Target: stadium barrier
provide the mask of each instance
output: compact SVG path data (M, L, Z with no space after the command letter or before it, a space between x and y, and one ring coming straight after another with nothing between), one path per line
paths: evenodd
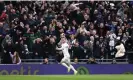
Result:
M32 64L37 63L43 63L44 61L44 59L21 59L22 61L22 63L26 64L29 63L31 64L34 63ZM98 64L112 64L112 59L95 59L95 62ZM117 62L115 63L120 64L129 64L129 61L127 58L125 59L116 59ZM78 64L86 64L87 63L89 59L78 59ZM51 64L52 62L52 64L59 63L54 59L49 59L49 63ZM74 63L74 59L71 59L72 65ZM2 64L4 63L1 63L2 61L2 59L0 59L0 65L1 64ZM130 60L130 62L132 61L133 62L133 60ZM131 64L133 63L130 63Z
M63 66L59 64L23 64L19 65L0 65L0 75L66 75L73 74L73 72L72 71L68 73L67 74L67 69ZM133 64L73 64L74 67L78 70L78 74L82 75L85 74L133 74Z

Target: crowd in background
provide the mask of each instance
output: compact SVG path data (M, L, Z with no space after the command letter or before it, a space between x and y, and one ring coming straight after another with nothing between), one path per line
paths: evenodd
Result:
M2 60L3 63L11 63L10 56L9 58L9 53L12 53L17 52L19 55L21 59L44 59L45 63L49 59L54 59L57 55L58 51L54 50L56 46L60 40L60 37L62 33L64 33L71 47L70 51L71 58L76 60L81 59L97 58L112 59L115 52L114 48L115 48L117 40L121 40L125 46L127 52L128 51L132 51L133 49L133 3L132 1L128 2L128 1L124 2L116 1L83 1L77 2L79 1L69 1L71 2L63 1L50 2L44 1L22 1L24 2L18 1L8 1L4 2L0 1L0 45L1 43L0 49L0 53Z

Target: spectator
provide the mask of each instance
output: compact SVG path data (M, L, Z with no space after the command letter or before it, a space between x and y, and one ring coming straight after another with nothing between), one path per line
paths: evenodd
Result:
M80 46L78 42L75 42L74 46L72 48L73 54L73 58L76 59L84 59L85 57L84 49Z
M18 53L16 52L13 53L15 54L9 53L12 60L12 63L15 64L20 64L21 62L21 60Z
M4 47L4 52L2 58L3 59L2 63L5 64L12 64L12 57L11 59L10 54L13 54L15 52L15 48L14 45L12 45L11 41L10 41L6 43Z
M112 31L111 30L109 37L109 43L110 49L110 53L113 57L114 53L113 48L114 50L116 36L114 32Z
M97 2L98 1L78 2L71 1L69 2L42 2L37 2L39 1L33 2L28 1L24 2L2 2L4 1L0 2L0 43L2 43L1 51L2 53L2 48L5 48L6 39L11 41L12 45L10 46L20 46L20 48L17 48L17 51L20 56L20 58L30 58L31 55L27 53L29 52L33 52L33 54L32 58L40 58L43 57L45 62L48 63L49 56L55 56L54 53L54 47L60 40L61 34L63 33L71 44L71 46L76 48L75 50L78 51L77 48L82 49L81 48L81 46L83 47L85 52L81 54L82 58L87 58L87 59L93 56L94 57L100 58L100 56L103 56L107 58L109 58L104 55L106 55L110 57L110 55L114 55L114 46L116 43L116 38L119 37L125 44L126 49L133 50L132 46L133 44L132 33L133 35L132 26L133 21L133 16L132 14L133 10L132 3L128 1L121 2L113 1L115 2L110 1L106 2L107 1ZM98 49L97 53L94 49ZM38 38L43 40L42 41L38 40ZM100 41L101 37L104 40ZM9 36L9 39L7 39L7 36ZM99 44L101 46L98 46L98 42ZM72 52L74 48L71 49ZM24 50L24 55L23 54L22 56L23 52ZM110 54L105 54L105 53L109 53ZM25 57L25 56L29 56L30 57ZM131 49L129 49L129 45ZM93 55L96 54L97 56Z
M84 58L89 59L91 57L93 57L93 45L91 43L91 41L90 43L87 39L85 42L84 40L84 45L83 45L85 56L84 54Z
M55 38L51 36L49 40L48 47L48 55L50 59L55 59L55 54L56 50L54 49L56 49Z
M97 39L97 41L95 40L93 48L94 48L93 51L93 57L98 58L102 57L101 56L101 52L100 43Z
M34 59L42 59L42 55L44 51L43 52L42 40L39 38L38 37L35 41L35 42L33 46L33 55Z
M9 41L12 45L13 43L13 42L12 38L8 35L7 34L2 42L2 44L1 44L3 48L7 45L7 44Z

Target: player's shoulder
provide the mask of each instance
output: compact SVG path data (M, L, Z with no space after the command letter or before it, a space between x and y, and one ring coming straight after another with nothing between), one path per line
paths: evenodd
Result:
M65 43L65 45L68 45L68 43Z
M63 46L68 46L68 44L66 43L64 43Z

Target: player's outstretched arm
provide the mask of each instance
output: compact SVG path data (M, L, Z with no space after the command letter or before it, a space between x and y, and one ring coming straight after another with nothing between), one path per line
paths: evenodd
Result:
M62 46L61 48L58 48L56 45L56 50L63 50Z

